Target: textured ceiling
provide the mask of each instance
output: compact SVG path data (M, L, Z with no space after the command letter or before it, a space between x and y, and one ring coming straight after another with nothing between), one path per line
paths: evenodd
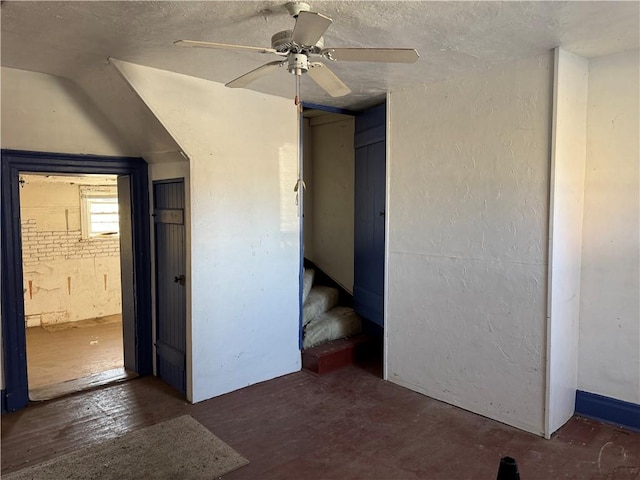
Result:
M331 63L331 67L353 91L349 96L333 99L323 92L309 78L303 77L302 94L304 101L332 106L357 109L379 101L388 88L434 82L458 75L541 53L560 46L585 57L593 57L639 48L640 6L639 2L516 2L316 1L311 3L312 9L333 18L333 23L323 38L326 46L416 47L422 57L415 64ZM293 20L283 8L284 2L264 1L178 1L166 2L144 1L77 1L61 2L3 1L2 6L2 65L77 79L106 62L109 57L224 83L277 57L265 54L174 47L172 42L178 39L189 39L269 47L272 33L293 27ZM292 98L295 79L283 69L251 85L254 90Z

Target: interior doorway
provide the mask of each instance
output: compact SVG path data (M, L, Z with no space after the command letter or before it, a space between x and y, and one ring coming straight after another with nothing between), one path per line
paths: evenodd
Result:
M383 317L386 153L386 105L382 104L364 112L357 113L316 106L306 106L302 116L303 178L306 189L303 204L303 259L305 267L302 280L302 352L310 352L307 358L312 370L321 363L315 360L324 350L325 344L344 339L366 342L367 346L357 348L367 352L367 363L376 375L383 375ZM338 344L350 349L347 341ZM332 348L339 348L335 342Z
M304 210L303 232L305 261L309 260L351 296L355 311L365 319L363 330L382 338L384 330L384 300L386 209L386 103L355 115L317 109L305 109L303 115L303 176L307 191L303 204Z
M29 401L29 381L28 383L25 297L29 296L29 280L23 274L22 252L24 248L20 206L20 178L24 173L75 176L117 176L120 232L120 268L122 317L121 338L123 364L127 370L139 375L153 374L152 345L150 255L149 193L146 161L139 158L107 157L26 152L3 150L2 155L2 272L2 345L4 382L1 399L3 411L12 411L26 406ZM84 288L82 282L76 282L70 274L62 281L62 289L68 292ZM115 273L107 273L107 289ZM101 276L103 289L105 271ZM34 293L33 279L30 293ZM102 321L107 324L112 318Z
M366 320L354 310L353 293L354 281L355 155L354 142L355 116L344 112L326 111L315 108L305 108L302 115L303 163L303 180L306 188L303 203L303 256L304 266L302 288L302 350L315 356L317 349L342 339L355 339L362 334Z
M43 400L129 377L124 367L123 346L117 175L72 176L20 173L20 206L24 302L29 400Z

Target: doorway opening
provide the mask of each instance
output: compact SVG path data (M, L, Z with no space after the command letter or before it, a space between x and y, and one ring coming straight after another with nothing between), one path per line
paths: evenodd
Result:
M305 270L303 278L303 348L310 348L360 333L362 326L361 318L353 313L354 235L354 116L307 108L303 112L303 178L306 188L303 205L303 237Z
M302 292L302 328L303 366L321 374L323 362L332 366L338 365L343 359L372 365L371 371L381 377L382 337L380 331L366 313L358 308L358 298L354 296L358 289L358 266L356 261L365 249L357 247L358 219L362 217L365 204L371 203L372 198L358 198L358 151L356 147L358 119L354 113L315 108L305 108L303 112L303 178L306 190L303 202L303 252L304 266Z
M357 358L359 349L366 352L364 356L373 359L371 371L383 376L385 243L386 221L386 105L382 104L362 112L353 112L313 105L305 106L302 122L303 178L308 190L303 200L303 258L305 266L302 284L302 325L303 367L308 356L307 363L313 365L318 374L326 351L337 351L341 358ZM325 311L329 305L337 305L338 318L333 318L325 325L317 322L332 313L316 315L317 311ZM337 359L328 359L326 364L336 364ZM348 310L355 311L357 319ZM344 353L348 348L353 353Z
M30 389L27 361L27 321L43 324L43 314L24 308L35 298L36 287L42 286L43 275L37 278L23 275L23 259L25 271L32 266L22 254L23 250L32 252L32 246L22 244L28 233L38 234L37 222L25 224L36 229L22 231L21 217L21 175L96 176L117 176L117 192L119 229L121 327L111 328L120 329L123 366L127 371L141 376L153 374L152 342L149 201L147 162L140 158L61 154L2 150L1 176L2 198L0 205L3 236L0 237L2 258L2 341L3 369L2 411L13 411L24 407L29 403ZM62 276L61 289L66 295L83 292L81 302L98 305L99 295L82 291L88 282L78 270ZM94 225L86 224L86 234L113 233L113 206L106 206L104 201L102 207L95 209L97 216L104 215L101 227L97 217ZM105 267L94 260L94 269L103 292L114 286L118 276L116 270L103 271ZM71 313L56 307L44 322L55 330L55 326L70 322L59 321L74 317ZM118 324L118 319L100 313L88 319L97 324ZM70 208L63 214L65 230L73 224ZM84 196L99 199L104 197L91 195L92 186L88 185ZM54 220L40 216L41 226ZM47 247L36 247L36 252L46 254ZM59 238L58 250L64 249L63 241ZM97 382L84 388L105 383L103 378ZM49 237L44 237L43 244L49 242Z
M71 392L127 378L132 374L124 369L120 267L119 222L116 175L72 176L20 173L20 210L22 241L22 260L29 396L30 400L45 400Z

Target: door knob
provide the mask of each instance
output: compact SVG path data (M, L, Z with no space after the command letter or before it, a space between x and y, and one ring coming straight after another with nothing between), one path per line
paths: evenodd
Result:
M185 275L174 276L174 283L178 283L179 285L184 286L185 284Z

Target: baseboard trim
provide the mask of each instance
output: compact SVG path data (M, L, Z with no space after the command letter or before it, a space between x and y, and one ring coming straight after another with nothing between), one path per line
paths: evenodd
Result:
M588 392L577 390L576 395L575 410L576 414L632 430L640 432L640 405L604 396Z

